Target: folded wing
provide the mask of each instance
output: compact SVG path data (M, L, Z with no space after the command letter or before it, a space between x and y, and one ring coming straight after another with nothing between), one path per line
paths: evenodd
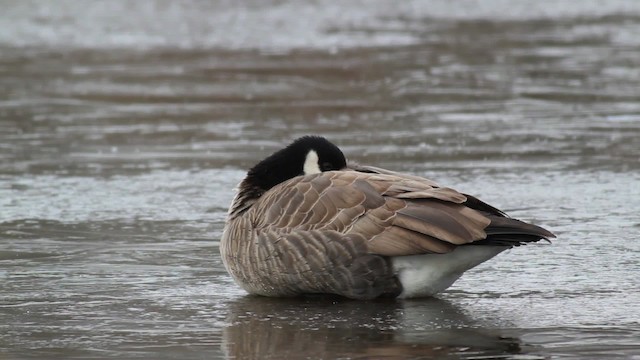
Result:
M509 218L501 211L475 198L445 187L440 187L432 181L415 176L407 176L376 168L358 166L352 171L334 171L294 178L271 189L254 206L254 211L265 216L254 218L257 230L274 231L285 233L309 230L332 231L344 234L346 239L351 235L363 236L366 241L369 253L386 256L394 256L449 252L457 247L470 244L485 245L516 246L524 243L554 237L551 233L539 227Z

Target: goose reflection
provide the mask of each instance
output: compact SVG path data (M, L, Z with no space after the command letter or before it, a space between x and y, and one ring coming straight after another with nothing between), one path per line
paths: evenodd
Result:
M458 308L449 302L436 298L416 301L381 300L364 302L333 298L301 298L281 299L247 296L230 303L227 326L223 331L222 350L229 359L285 359L383 358L387 359L426 358L454 358L506 356L521 353L520 339L501 336L486 329L479 329L477 324Z

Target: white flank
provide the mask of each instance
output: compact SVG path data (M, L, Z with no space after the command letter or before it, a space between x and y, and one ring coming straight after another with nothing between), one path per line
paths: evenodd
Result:
M319 165L319 158L315 150L310 150L306 156L304 164L303 169L305 175L314 174L320 173L321 171Z
M393 266L403 287L403 292L398 297L402 298L425 297L434 295L448 288L466 271L493 257L508 248L507 247L493 246L479 246L462 246L447 254L430 254L392 257Z

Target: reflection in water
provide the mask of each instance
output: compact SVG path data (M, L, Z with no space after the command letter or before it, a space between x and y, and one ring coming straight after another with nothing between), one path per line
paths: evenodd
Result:
M429 299L418 301L405 301L383 300L362 302L326 297L313 298L275 299L247 296L234 301L230 305L228 319L229 325L223 329L223 351L229 359L258 359L269 358L278 359L307 357L323 359L348 358L405 358L409 357L432 358L470 358L474 356L495 356L521 353L519 339L500 336L498 331L474 328L474 322L460 309L445 300Z

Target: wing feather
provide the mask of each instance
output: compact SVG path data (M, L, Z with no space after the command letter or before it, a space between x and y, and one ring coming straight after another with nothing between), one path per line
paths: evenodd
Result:
M355 171L332 171L294 178L270 189L238 220L252 223L252 234L239 234L255 240L242 243L247 249L229 249L230 256L237 252L250 253L249 262L234 272L240 283L252 292L264 294L334 293L353 298L367 299L401 291L387 257L432 253L446 253L467 244L513 246L554 236L544 229L509 218L500 211L471 196L467 196L449 188L442 188L429 180L368 167L365 172ZM259 281L251 278L258 273Z
M440 187L432 181L415 176L404 175L372 167L360 167L358 171L332 171L295 178L273 188L262 197L254 207L257 213L268 214L261 219L256 216L255 220L259 228L289 232L300 229L330 231L335 231L346 236L356 234L365 238L369 253L387 256L411 255L426 253L444 253L452 251L455 247L476 242L485 243L489 228L500 243L504 243L505 234L524 232L531 235L546 235L535 227L529 228L504 217L503 213L473 197L460 193L453 189Z
M446 242L424 234L396 226L389 228L382 234L373 238L369 243L369 247L373 253L382 254L389 256L400 256L410 254L433 253L446 253L451 251L456 247L453 243Z

